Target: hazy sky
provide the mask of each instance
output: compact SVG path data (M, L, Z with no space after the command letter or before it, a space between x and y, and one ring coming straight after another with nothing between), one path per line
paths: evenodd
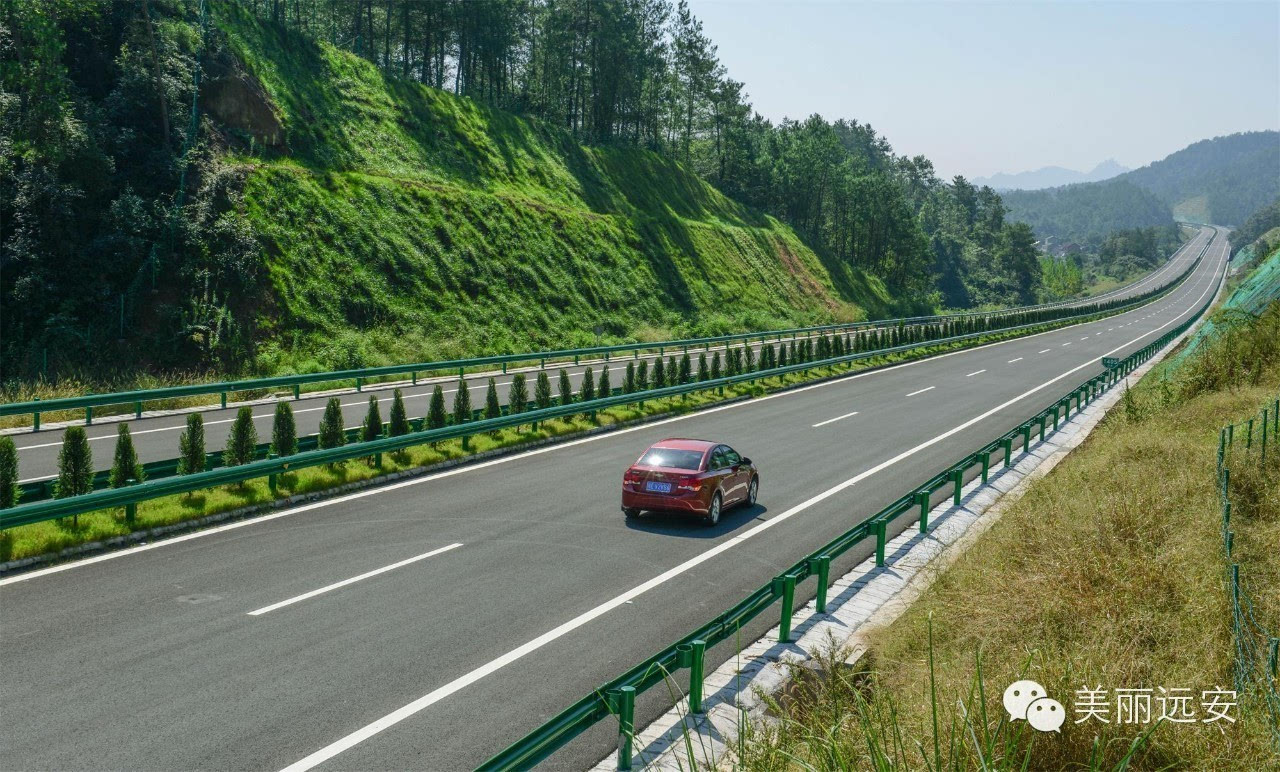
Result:
M743 81L755 110L774 120L805 117L817 111L828 118L846 117L869 123L890 141L897 153L928 155L942 175L982 176L1055 165L1086 171L1109 156L1130 167L1142 166L1198 140L1239 131L1280 128L1280 2L1137 3L1087 2L820 2L816 0L689 0L733 79Z

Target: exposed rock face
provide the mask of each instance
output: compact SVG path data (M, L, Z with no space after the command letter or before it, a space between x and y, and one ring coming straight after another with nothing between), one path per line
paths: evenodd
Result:
M205 80L201 86L200 100L206 112L218 122L230 128L246 132L257 142L270 147L283 148L286 143L283 126L270 99L257 81L246 73L228 68Z

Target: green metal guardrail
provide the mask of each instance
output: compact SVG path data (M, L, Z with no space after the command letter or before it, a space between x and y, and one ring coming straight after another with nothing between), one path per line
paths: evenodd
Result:
M1254 613L1254 604L1244 581L1241 577L1239 564L1233 561L1234 533L1232 529L1231 472L1230 463L1235 453L1243 451L1246 455L1245 462L1257 452L1256 462L1260 468L1266 469L1268 447L1270 443L1273 468L1280 440L1280 399L1275 399L1257 415L1242 423L1225 426L1221 429L1217 456L1217 484L1221 509L1221 531L1227 567L1226 582L1231 606L1233 638L1235 647L1234 678L1237 694L1242 696L1252 691L1270 715L1269 723L1276 746L1280 751L1280 638L1268 631Z
M542 368L550 361L572 359L576 365L583 356L603 356L606 362L613 354L630 353L637 359L645 351L664 355L667 349L681 349L686 353L691 348L758 340L762 342L837 332L842 333L872 329L952 323L983 318L990 319L1021 318L1058 311L1104 306L1117 301L1105 299L1151 278L1147 277L1096 298L1019 307L991 312L975 312L829 325L647 343L633 343L429 362L180 386L0 404L0 416L32 415L32 431L40 431L40 415L46 412L84 409L86 424L92 424L94 407L133 404L136 417L140 418L146 402L184 397L219 394L221 408L226 406L228 394L284 387L292 387L294 399L300 399L302 385L354 381L358 392L371 379L407 374L415 385L419 374L458 371L460 376L469 368L499 364L505 373L509 364L523 362L538 362Z
M449 439L464 438L485 432L543 421L672 396L677 396L747 382L923 348L977 340L994 332L1004 333L1033 330L1063 322L1075 323L1120 312L1170 293L1198 267L1202 254L1175 282L1147 296L1141 296L1113 308L1060 319L922 341L793 364L627 394L618 394L593 400L463 423L365 442L354 442L338 448L306 451L280 458L267 458L242 465L176 476L177 459L149 465L155 477L128 487L93 491L82 495L59 499L46 498L53 494L49 479L26 487L37 498L0 512L0 529L71 516L114 507L125 507L130 519L138 502L267 476L273 487L279 473L371 456ZM258 456L265 456L268 443L257 446ZM209 454L212 460L221 460L221 454Z
M1080 384L1026 422L983 447L800 560L715 619L588 694L545 723L480 765L478 770L524 770L533 767L598 722L612 715L619 718L618 768L631 769L635 696L686 667L689 671L688 712L701 715L705 649L734 636L744 625L777 602L781 602L779 640L786 643L791 637L790 627L797 585L811 577L817 577L815 606L818 613L825 613L832 561L865 539L874 538L876 565L884 566L888 524L918 508L919 531L927 533L932 494L949 488L953 502L959 506L965 481L979 475L986 483L992 467L992 455L1007 468L1013 464L1015 442L1022 453L1029 451L1034 431L1043 442L1050 422L1054 431L1070 415L1073 399L1077 413L1188 329L1211 306L1212 298L1189 319L1132 354L1109 365L1106 371Z

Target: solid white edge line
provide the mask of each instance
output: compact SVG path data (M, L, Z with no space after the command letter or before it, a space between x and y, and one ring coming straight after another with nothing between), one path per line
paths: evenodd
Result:
M573 618L538 637L463 675L284 768L283 772L305 772L421 711L622 605L834 495L871 476L985 419L1066 377L1096 363L1091 359L928 440L848 479L784 511L777 516L723 542L637 586ZM1107 352L1104 356L1112 354L1175 322L1182 313L1163 325ZM1195 310L1198 300L1188 310Z
M1030 335L1007 339L873 370L853 374L793 389L613 431L553 444L519 453L473 464L468 464L394 483L375 487L346 495L288 508L276 513L260 515L150 543L97 555L0 579L0 587L7 585L135 554L201 537L262 523L312 510L340 504L385 492L428 482L445 477L477 470L595 441L727 410L765 403L772 400L880 374L1035 338L1102 321L1094 320Z
M390 565L364 573L288 599L246 613L251 616L259 616L284 607L306 600L331 591L396 569L457 548L464 545L460 543L455 543L444 547L406 559Z
M854 411L849 413L814 424L813 424L811 428L816 428L850 417L858 415L858 411Z

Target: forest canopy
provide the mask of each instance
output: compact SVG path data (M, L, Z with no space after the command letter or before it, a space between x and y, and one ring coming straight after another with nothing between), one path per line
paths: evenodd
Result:
M268 127L250 135L227 130L204 110L210 82L240 77L243 66L231 60L220 24L236 23L223 5L202 20L198 0L63 0L53 4L0 0L0 250L3 377L47 370L49 351L58 363L146 368L182 367L245 373L263 368L255 353L264 335L287 341L291 331L272 324L268 280L273 255L245 214L245 182L255 159L286 156L267 106L256 117ZM1040 287L1040 265L1031 229L1008 218L1004 201L991 189L939 178L927 158L899 156L871 126L851 119L766 120L752 109L743 84L733 79L717 58L716 48L683 0L439 0L238 0L238 6L261 22L301 36L351 52L378 67L395 95L394 82L418 82L494 108L530 117L586 146L645 149L683 165L746 207L772 214L790 226L822 259L838 289L863 274L877 277L894 297L921 308L1034 302ZM448 247L468 255L466 243Z

